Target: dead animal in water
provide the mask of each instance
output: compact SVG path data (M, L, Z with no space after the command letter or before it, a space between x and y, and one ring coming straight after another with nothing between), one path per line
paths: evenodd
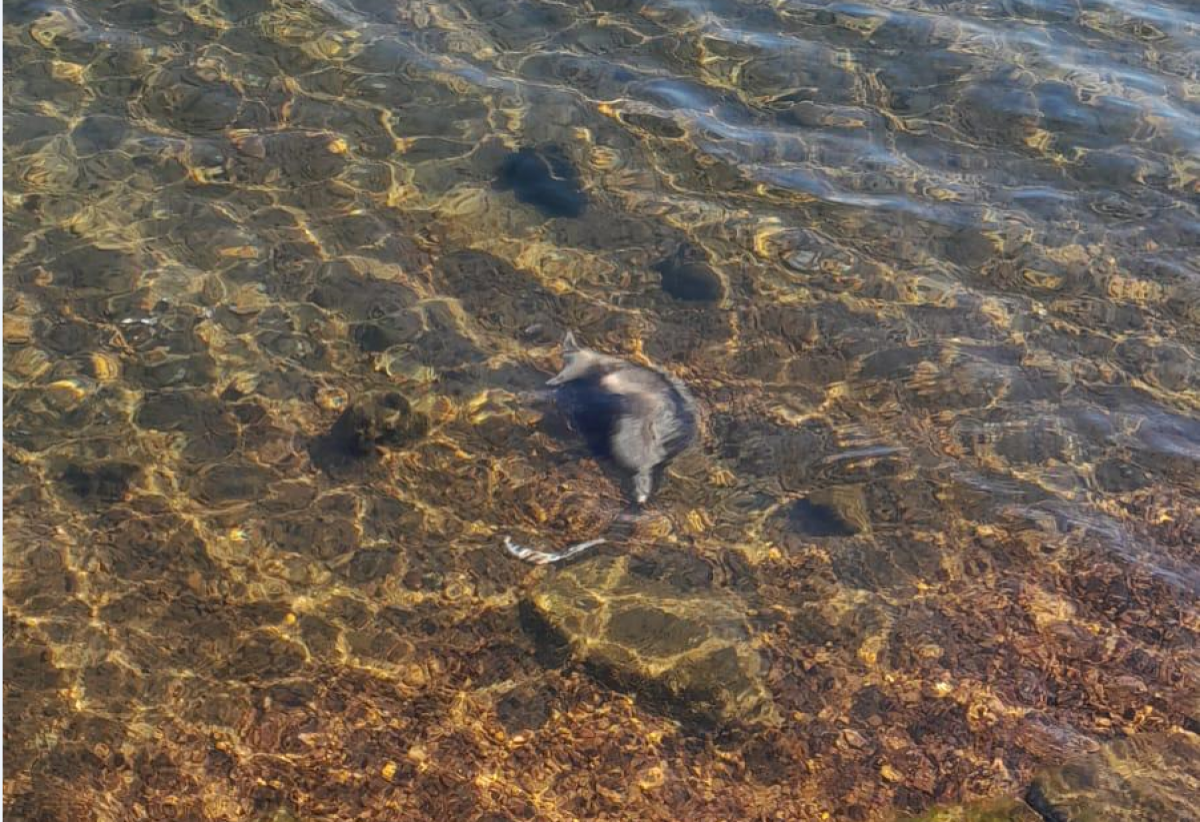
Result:
M665 466L694 440L697 428L696 403L684 384L668 374L579 346L571 332L567 334L562 345L565 367L546 384L553 387L557 405L596 455L610 459L632 478L633 510L617 518L628 522L648 500ZM506 536L505 547L515 557L538 564L554 563L607 541L602 537L572 545L554 554L521 547Z

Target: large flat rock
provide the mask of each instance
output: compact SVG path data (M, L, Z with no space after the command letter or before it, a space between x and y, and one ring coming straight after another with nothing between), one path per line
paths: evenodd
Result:
M905 818L904 822L1043 822L1043 818L1025 803L1009 798L999 798L954 806L944 806L931 809L917 816Z
M743 601L735 595L714 587L696 568L666 566L622 556L598 556L576 565L554 570L529 593L527 603L545 629L568 643L574 655L602 676L638 692L672 714L713 725L766 723L775 717L774 703L763 680L764 664L753 644Z
M1043 772L1035 778L1027 796L1028 803L1051 822L1173 822L1200 818L1200 736L1184 731L1140 735L1109 743L1096 753L1070 760L1061 766Z

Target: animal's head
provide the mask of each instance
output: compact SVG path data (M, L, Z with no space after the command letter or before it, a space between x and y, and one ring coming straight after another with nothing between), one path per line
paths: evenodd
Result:
M608 358L590 349L580 346L577 342L572 332L568 332L562 343L562 353L564 360L564 366L559 373L547 381L547 385L556 386L584 377L590 372L602 366Z

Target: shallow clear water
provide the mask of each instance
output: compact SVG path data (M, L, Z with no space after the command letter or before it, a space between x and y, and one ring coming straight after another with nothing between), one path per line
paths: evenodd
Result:
M4 24L5 813L15 819L687 819L882 819L942 802L1020 791L1036 768L1129 732L1196 726L1200 431L1196 346L1200 337L1200 12L1187 0L995 0L991 2L389 2L337 0L146 2L6 2ZM689 383L705 410L701 445L672 464L648 517L623 545L603 547L566 574L631 555L650 610L662 594L702 621L705 598L755 659L762 711L746 726L697 723L684 706L547 646L529 611L564 569L534 570L503 553L502 535L545 546L596 536L621 507L622 483L528 396L558 367L556 343L569 328L591 347L657 364ZM379 456L346 455L334 433L341 413L389 390L400 394ZM505 176L506 159L519 149L558 179L541 193Z

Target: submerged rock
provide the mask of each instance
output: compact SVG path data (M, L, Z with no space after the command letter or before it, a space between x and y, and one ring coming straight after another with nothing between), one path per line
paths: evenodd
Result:
M401 394L394 392L382 392L368 395L357 401L343 412L327 434L316 438L310 446L310 455L316 465L326 470L337 469L358 460L369 458L377 454L379 447L402 447L424 436L429 427L428 418L412 410L408 402Z
M1098 752L1071 760L1059 767L1044 771L1035 778L1026 796L1027 802L1049 822L1084 822L1088 820L1105 820L1109 822L1154 822L1194 818L1200 793L1200 736L1184 731L1140 735L1108 743Z
M868 524L860 494L856 496L851 489L835 489L819 491L807 497L796 500L787 511L787 522L791 530L808 537L849 537L866 530Z
M61 483L75 501L82 505L105 506L118 502L124 499L130 487L142 470L136 465L122 462L108 461L94 464L71 463L67 466L60 478Z
M918 816L906 818L903 822L1042 822L1042 818L1027 805L1015 799L1004 798L985 800L962 805L934 808Z
M709 725L767 723L775 718L774 702L764 682L765 666L757 650L752 647L743 603L735 596L714 588L708 575L680 573L655 574L635 558L603 557L563 569L546 578L529 594L525 604L551 636L567 643L577 658L621 687L627 687L662 705L666 712Z
M552 147L543 151L525 147L507 156L501 167L495 185L498 190L512 190L518 201L536 208L546 216L575 218L582 215L587 205L587 198L579 185L577 172L560 150Z
M662 287L667 294L679 301L701 303L717 303L724 297L724 286L720 277L707 263L702 253L693 248L683 245L674 253L653 265L653 270L660 274Z

